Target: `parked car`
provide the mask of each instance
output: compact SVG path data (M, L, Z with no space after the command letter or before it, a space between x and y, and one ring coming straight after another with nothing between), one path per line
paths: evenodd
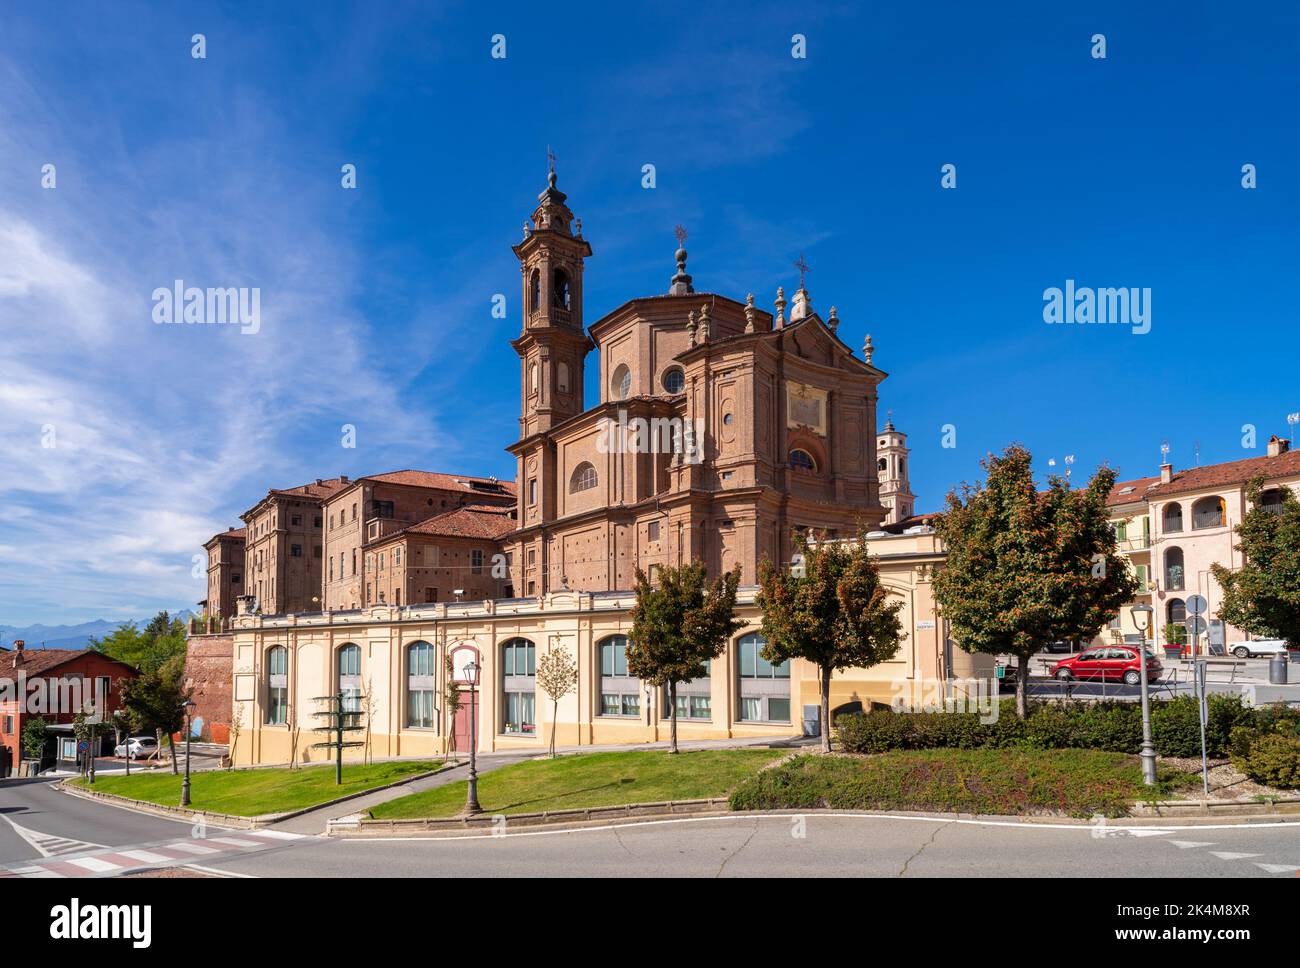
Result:
M1106 646L1093 648L1057 662L1052 668L1052 675L1060 681L1081 680L1117 680L1132 685L1140 683L1140 658L1137 646ZM1147 674L1148 681L1155 681L1163 672L1163 667L1158 658L1148 650L1146 654Z
M131 760L154 755L158 750L157 738L153 736L136 736L128 739L126 743L118 744L114 750L114 755L118 757L126 757L129 753Z
M1269 639L1235 643L1229 646L1233 655L1238 658L1243 658L1274 655L1279 654L1287 654L1287 641L1280 639Z

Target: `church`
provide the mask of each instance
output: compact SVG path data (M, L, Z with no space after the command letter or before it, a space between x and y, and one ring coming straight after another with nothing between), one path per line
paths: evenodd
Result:
M762 659L761 618L753 602L761 562L790 563L795 531L848 540L865 532L889 591L903 601L904 643L895 660L870 670L846 670L832 682L833 710L888 704L902 682L988 674L981 659L955 650L936 615L929 579L944 553L908 487L906 437L889 423L878 430L878 391L887 374L875 365L870 335L860 355L841 339L836 308L820 316L802 278L790 301L778 287L772 313L729 295L695 289L681 228L668 291L629 299L588 324L584 309L584 274L592 249L552 170L516 246L523 295L521 332L510 344L519 359L519 437L505 447L517 461L517 475L492 504L467 504L404 527L383 528L386 505L355 484L349 525L388 541L388 561L378 544L335 554L333 503L324 506L321 610L267 613L246 603L231 621L235 721L241 725L233 756L240 764L319 759L309 748L321 696L335 693L366 713L371 756L429 756L467 750L473 736L479 750L546 748L552 735L565 747L660 741L669 727L666 693L628 676L625 656L635 573L701 559L713 576L740 567L739 632L705 678L678 688L679 734L683 740L795 735L818 730L816 669L798 660L775 667ZM473 531L476 576L489 566L496 579L475 601L452 596L393 569L419 569L421 562L392 543L418 531L424 548L465 538L440 521ZM554 704L536 689L535 670L541 653L568 649L580 670L577 689ZM327 595L337 559L338 576L362 563L356 603ZM472 668L478 669L474 701L453 712L446 702L449 678L468 696ZM587 364L598 367L599 399L583 399ZM382 595L365 568L388 574Z

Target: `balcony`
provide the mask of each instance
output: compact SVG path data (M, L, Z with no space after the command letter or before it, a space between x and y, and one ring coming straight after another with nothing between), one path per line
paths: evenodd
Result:
M1141 537L1125 538L1121 539L1117 538L1116 543L1117 550L1121 553L1128 553L1151 550L1151 541L1149 536L1139 536Z

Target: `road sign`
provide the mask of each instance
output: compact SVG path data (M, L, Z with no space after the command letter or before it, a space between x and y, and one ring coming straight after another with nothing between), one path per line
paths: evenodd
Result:
M1189 631L1194 635L1200 635L1205 633L1207 629L1207 625L1205 619L1198 614L1191 617L1188 621Z
M1201 615L1205 613L1207 608L1207 604L1206 600L1203 596L1196 594L1188 598L1186 602L1186 609L1189 614L1194 615Z
M85 740L80 740L77 745L77 749L79 753L85 753L89 751L90 746L89 742Z

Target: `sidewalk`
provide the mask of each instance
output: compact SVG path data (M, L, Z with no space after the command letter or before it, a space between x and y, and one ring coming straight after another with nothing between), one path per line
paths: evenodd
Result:
M338 804L325 806L266 828L297 834L322 835L330 821L366 812L373 806L401 797L464 780L468 777L468 757L463 755L458 764L433 776L398 787L382 790ZM820 740L816 737L792 736L788 737L679 741L679 750L741 748L758 746L789 747L816 745ZM549 756L549 749L535 750L516 750L476 754L477 771L480 777L504 766ZM591 746L557 746L556 754L567 754L668 749L668 742Z

